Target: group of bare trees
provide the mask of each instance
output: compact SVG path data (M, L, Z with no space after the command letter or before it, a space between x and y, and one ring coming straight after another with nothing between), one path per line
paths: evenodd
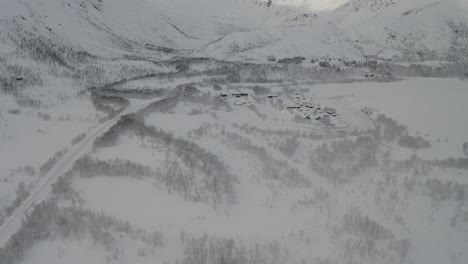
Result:
M373 263L382 258L384 246L388 252L393 252L397 258L393 260L405 264L408 259L410 250L412 245L410 240L407 238L399 238L395 236L391 230L386 228L378 222L365 215L356 207L353 207L343 216L341 228L338 232L344 232L348 234L354 234L353 238L349 239L343 244L344 256L347 262L352 263Z
M399 138L398 143L400 146L415 150L422 149L427 149L431 147L431 145L430 141L420 136L403 135Z
M363 169L376 165L377 161L377 157L378 143L375 137L371 135L362 135L354 139L347 138L329 143L324 143L317 147L310 155L310 164L314 171L330 180L332 183L339 183L346 182L350 179L359 175Z
M244 123L243 125L234 124L233 127L238 129L247 134L252 135L264 137L270 137L274 136L282 138L289 138L289 137L309 139L310 140L320 140L324 139L324 135L318 132L302 130L302 131L295 129L280 129L276 130L270 128L266 129Z
M118 139L122 133L127 132L133 133L142 138L150 138L154 139L162 146L167 149L182 161L184 165L189 169L189 173L185 173L180 169L178 164L173 162L165 165L167 169L165 172L171 174L163 176L170 186L186 194L191 193L196 193L196 198L205 201L212 200L215 204L225 199L232 199L234 195L233 185L237 180L235 176L230 173L226 164L215 155L207 151L191 141L175 137L171 134L151 126L147 126L141 118L136 114L124 116L116 125L111 128L101 137L97 139L94 143L95 148L112 146L116 144ZM202 175L203 178L196 181L193 180L194 175ZM102 164L104 168L107 165ZM192 172L200 172L195 174ZM195 182L197 183L194 187Z
M93 104L96 109L97 110L101 111L107 114L106 120L107 119L109 119L115 116L124 110L130 104L128 100L124 98L118 96L114 96L102 94L98 92L92 92L91 95L91 100Z
M184 245L184 259L175 263L186 264L218 264L222 263L227 264L242 264L246 263L255 264L278 264L290 261L288 249L278 241L275 241L262 244L249 245L245 245L242 241L226 237L216 237L205 235L201 237L193 237L182 233L181 238L182 242Z
M468 186L461 184L457 182L449 181L443 181L436 178L426 179L425 186L429 192L429 196L433 199L437 201L449 200L451 199L459 201L465 201L468 197L468 189L467 191Z
M248 153L260 162L262 169L262 174L267 178L277 180L288 186L310 186L310 181L306 178L294 167L288 164L288 160L279 160L275 158L270 154L268 152L266 148L262 146L258 146L252 143L249 139L244 137L239 134L230 132L224 132L225 139L225 143L234 148ZM284 149L286 151L293 151L294 146L289 146ZM295 144L294 139L291 144Z
M395 120L391 118L381 114L377 116L376 120L377 126L376 131L376 135L386 141L392 141L396 140L406 132L407 132L407 127L400 124Z
M139 178L152 175L151 169L145 166L128 161L118 160L120 159L105 161L101 161L93 158L87 155L85 155L74 163L73 169L79 173L81 177L94 177L99 175L102 176L129 176Z
M294 137L288 137L288 138L279 144L278 149L287 156L289 157L293 157L299 147L299 141Z
M352 207L344 216L342 225L345 232L348 232L356 235L357 237L376 240L381 239L393 238L394 237L391 231L385 228L380 224L366 216L361 213L358 208Z
M20 182L17 187L15 194L15 198L10 204L5 206L4 208L0 208L0 227L8 217L13 213L15 209L19 207L24 200L27 199L30 194L30 189L34 186L31 184L25 184L24 182Z
M39 168L39 172L40 176L44 176L46 174L50 172L50 171L55 165L68 151L67 147L63 149L58 151L51 157Z
M111 216L74 206L68 207L59 207L54 199L43 202L35 206L31 214L26 217L20 230L12 236L6 246L0 249L0 263L5 264L13 264L20 263L24 258L25 253L34 243L52 238L67 238L71 237L80 239L88 235L92 238L94 242L106 249L109 254L108 260L116 260L118 257L119 248L116 243L117 239L117 234L125 234L128 238L142 242L149 248L153 250L157 247L162 246L163 242L162 233L157 231L152 233L132 227L128 222L119 220Z

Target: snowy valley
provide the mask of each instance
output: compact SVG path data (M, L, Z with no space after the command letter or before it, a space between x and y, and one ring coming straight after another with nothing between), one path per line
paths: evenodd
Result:
M4 0L0 5L0 264L109 263L228 264L443 263L468 263L468 230L468 3L464 0L196 0Z

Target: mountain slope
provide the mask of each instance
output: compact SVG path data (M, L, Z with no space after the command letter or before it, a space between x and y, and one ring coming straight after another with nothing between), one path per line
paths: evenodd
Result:
M436 1L416 0L405 1L399 0L302 1L296 0L258 1L248 0L155 1L149 0L128 1L90 0L85 1L71 0L41 0L30 2L15 0L7 0L0 14L2 20L4 39L6 32L21 29L58 40L69 46L78 47L94 54L118 54L123 51L144 50L144 46L156 48L167 48L179 50L189 56L201 56L235 60L251 59L265 61L266 57L273 55L278 57L303 56L310 58L320 58L329 57L355 59L376 58L418 61L431 60L455 60L464 59L459 54L464 52L468 44L466 5L463 0ZM7 50L5 43L3 50Z
M392 0L370 0L362 1L352 0L338 8L332 16L335 22L340 27L347 31L350 39L363 49L366 55L375 55L383 52L387 49L393 49L396 53L407 59L415 60L446 59L452 51L454 39L460 39L460 44L466 46L468 42L462 31L466 31L468 19L466 10L462 9L459 0L438 1L414 0L410 1Z
M110 54L140 47L146 44L157 46L185 49L200 45L203 41L188 37L179 31L167 21L163 17L154 6L144 1L134 1L130 2L121 0L114 1L100 0L89 0L85 1L71 0L62 1L58 0L46 1L47 0L32 1L6 0L2 5L4 12L0 13L3 25L9 33L14 34L14 29L32 32L37 35L54 39L70 46L79 47L95 54ZM3 8L4 3L7 8Z
M165 13L170 13L177 9L172 18L182 25L197 32L204 32L206 38L210 38L214 41L202 47L195 54L202 56L212 56L223 59L264 59L270 54L278 57L301 56L316 58L330 57L356 59L372 58L395 59L402 61L449 60L457 60L465 58L459 55L468 46L466 4L459 0L439 1L414 0L406 1L395 0L303 1L298 0L222 1L204 0L192 4L185 1L177 1L177 4L167 4ZM200 11L183 16L185 11L195 9L197 5L201 5ZM214 24L226 26L224 31L213 29ZM206 32L215 32L209 36L206 36Z

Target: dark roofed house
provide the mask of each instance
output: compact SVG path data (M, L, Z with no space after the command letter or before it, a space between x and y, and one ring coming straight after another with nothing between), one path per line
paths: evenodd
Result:
M233 96L237 98L243 97L247 97L249 95L246 93L234 93Z

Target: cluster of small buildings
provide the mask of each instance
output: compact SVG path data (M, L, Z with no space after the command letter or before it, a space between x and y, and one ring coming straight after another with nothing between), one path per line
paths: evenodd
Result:
M301 113L306 119L311 120L312 118L318 121L325 117L327 115L331 117L337 117L338 115L335 109L328 107L321 108L320 105L316 105L311 98L307 98L298 94L296 94L290 99L293 104L286 107L289 110L295 110Z
M221 98L226 99L231 98L234 100L234 104L241 105L250 104L251 102L249 94L244 92L238 92L234 93L230 93L232 94L225 93L221 93L220 96Z
M314 103L312 98L308 98L300 95L296 93L294 96L290 97L285 100L281 98L284 103L288 104L285 108L292 111L296 111L309 120L313 119L319 121L327 116L332 117L337 117L338 115L335 109L330 107L326 107L322 108L321 106ZM232 99L234 102L234 104L243 105L251 103L251 94L244 92L235 92L229 93L223 92L225 93L220 93L220 97L224 99ZM278 99L280 96L271 94L264 97L271 100Z

